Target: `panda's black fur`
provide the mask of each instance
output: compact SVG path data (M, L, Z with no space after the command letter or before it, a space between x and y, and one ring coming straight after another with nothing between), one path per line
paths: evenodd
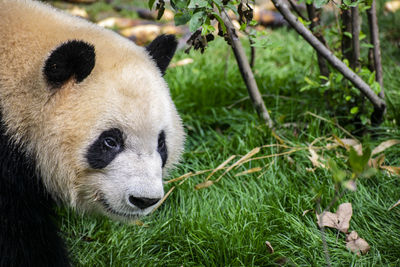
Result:
M35 168L36 164L33 158L29 157L10 141L10 137L5 133L4 123L0 123L0 267L23 266L70 266L65 247L63 242L58 233L58 228L55 221L54 202L44 188L40 178L37 175Z
M23 267L70 266L69 255L60 234L56 215L54 209L57 200L52 197L39 174L35 157L27 152L23 142L19 143L9 133L9 126L4 118L0 104L0 267L19 266ZM77 83L84 81L91 73L96 63L96 47L89 43L81 40L68 40L51 51L42 70L50 90L54 93L72 78ZM102 152L102 134L89 148L85 158L92 169L101 169L105 167L114 159L116 155L124 150L124 145L122 135L118 129L110 129L107 136L112 132L117 142L117 147L113 146L108 154ZM177 43L175 37L170 35L162 35L154 40L150 45L146 47L148 53L155 62L161 74L163 75L176 49ZM166 142L166 132L160 131L158 137L158 145L157 150L161 157L162 167L166 165L168 154ZM130 196L129 201L140 209L144 209L158 202L160 199ZM108 204L105 200L101 200L106 208ZM111 213L116 212L109 207Z

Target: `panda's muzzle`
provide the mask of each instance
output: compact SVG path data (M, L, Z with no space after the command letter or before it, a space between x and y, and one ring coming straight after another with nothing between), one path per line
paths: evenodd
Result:
M134 206L139 208L141 209L145 209L156 204L156 203L160 201L160 198L138 198L131 195L128 199L130 204L134 205Z

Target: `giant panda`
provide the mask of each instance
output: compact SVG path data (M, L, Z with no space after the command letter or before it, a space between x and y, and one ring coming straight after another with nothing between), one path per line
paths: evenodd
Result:
M183 150L184 132L181 120L171 99L169 90L163 76L177 46L175 36L161 35L145 48L139 46L111 31L99 27L94 24L58 11L46 4L29 0L0 0L0 266L70 266L68 252L59 234L55 219L54 205L64 204L82 212L103 214L120 221L129 221L148 213L157 205L164 194L162 178L173 165L177 163Z

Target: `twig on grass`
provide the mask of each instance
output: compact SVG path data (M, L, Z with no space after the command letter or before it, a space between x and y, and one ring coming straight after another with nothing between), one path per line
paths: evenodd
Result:
M262 97L273 97L290 101L293 101L298 102L304 104L306 103L306 101L299 99L286 96L277 95L269 94L262 94ZM249 95L236 101L227 107L229 109L238 104L245 101L250 99Z
M154 213L155 210L159 208L162 204L168 197L176 187L177 186L174 186L170 188L170 189L164 196L161 200L159 203L158 201L158 203L152 211L151 213Z
M333 124L341 130L346 134L352 138L356 140L358 140L358 139L345 129L337 123L322 117L318 115L308 111L304 114L307 115L307 114L312 116L329 123Z

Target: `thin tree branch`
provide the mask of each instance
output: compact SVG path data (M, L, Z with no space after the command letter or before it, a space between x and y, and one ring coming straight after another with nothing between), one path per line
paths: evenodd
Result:
M297 6L293 1L294 0L288 0L289 3L291 7L296 13L299 17L301 17L304 21L308 21L307 20L300 11Z
M346 9L342 8L341 11L342 31L342 43L341 45L343 58L347 59L350 63L353 57L352 52L352 40L348 34L350 34L352 29L351 18L351 13L349 9Z
M255 54L256 50L254 46L253 47L254 41L251 39L250 34L248 37L250 45L250 53L251 51L250 58L250 65L251 69L253 69L255 64Z
M297 18L292 14L286 4L283 3L282 0L272 0L275 6L294 29L327 60L334 67L340 72L360 90L371 102L374 106L374 112L372 115L372 119L379 123L382 119L386 109L386 105L385 101L375 94L368 84L363 81L359 76L350 69L340 60L313 35L303 24L299 22Z
M381 91L378 95L382 98L384 98L383 77L382 65L381 60L380 44L379 37L379 32L377 19L376 12L376 0L372 0L371 8L367 10L367 14L370 32L371 43L373 44L373 52L374 64L374 68L376 72L376 79L378 83L379 83L381 87Z
M313 3L309 4L306 4L308 16L310 21L311 22L309 27L312 32L317 39L326 46L326 42L322 34L316 28L319 26L320 22L319 12L317 12ZM317 51L317 58L320 72L320 76L321 75L325 77L329 77L329 69L326 61L321 54ZM326 83L326 80L322 81Z
M351 65L354 70L361 68L360 67L360 60L359 62L360 56L360 44L359 40L360 28L360 19L358 6L354 6L356 7L351 7L351 16L352 32L352 36L353 56L351 61Z
M236 33L235 29L231 21L223 9L221 15L223 21L226 27L231 46L233 50L240 72L246 84L250 98L259 116L267 125L272 131L273 127L273 123L263 101L262 97L259 91L252 71L247 58L244 50L239 38Z

